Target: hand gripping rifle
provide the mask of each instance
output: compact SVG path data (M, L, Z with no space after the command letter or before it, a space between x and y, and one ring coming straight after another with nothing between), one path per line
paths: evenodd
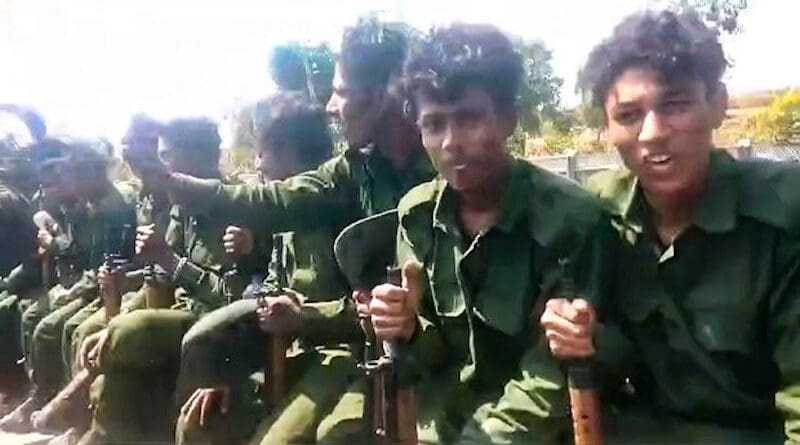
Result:
M134 248L134 231L132 225L126 225L108 228L104 236L105 240L104 267L113 272L112 286L101 289L101 298L107 322L120 313L123 286L119 282L119 277L129 269ZM72 401L87 400L89 387L96 377L100 370L84 368L74 376L72 380L52 399L39 411L33 414L31 418L34 428L39 431L46 431L54 429L54 421L58 415L66 410L80 408L73 405Z
M269 330L269 326L261 325L261 330L269 337L265 349L265 381L262 387L262 399L273 407L277 406L285 397L287 392L286 355L290 343L290 339L280 334ZM265 309L268 307L267 298L276 297L282 294L284 288L288 286L286 274L287 273L283 259L284 240L282 236L273 236L273 253L272 262L276 265L277 286L262 286L256 293L259 308Z
M595 381L594 358L567 359L568 387L574 438L574 445L602 445L600 402ZM565 298L573 298L577 296L577 291L571 265L569 259L563 258L559 260L562 278L561 295Z
M382 354L378 351L373 330L369 319L359 319L365 334L365 352L363 360L359 365L367 380L364 407L364 418L367 428L376 443L391 445L417 445L416 414L416 405L407 365L409 360L407 344L401 341L384 342ZM374 286L385 282L400 285L400 269L393 266L396 257L395 244L398 221L396 209L353 223L342 231L335 241L334 250L338 264L354 290L371 291Z

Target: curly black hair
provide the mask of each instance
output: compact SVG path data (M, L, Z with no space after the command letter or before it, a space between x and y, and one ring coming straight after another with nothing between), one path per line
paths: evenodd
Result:
M399 24L383 23L374 19L362 19L354 26L346 28L344 32L338 61L349 86L363 92L370 92L389 89L401 73L408 45L407 37Z
M436 29L425 39L412 49L404 68L404 88L410 117L416 116L417 110L416 100L419 94L449 103L461 96L467 87L477 87L485 91L491 98L496 108L501 111L514 109L523 74L522 60L509 38L497 28L491 25L455 24L448 27Z
M589 99L593 106L602 107L609 91L618 76L630 67L642 67L654 70L665 79L689 79L702 81L709 94L715 92L728 65L716 31L706 26L695 12L689 11L679 13L666 10L638 12L627 17L615 28L610 38L606 39L592 50L584 67L579 74L578 86Z
M254 123L255 132L259 147L266 147L277 154L289 147L299 150L297 158L308 168L312 168L331 157L333 152L333 143L328 130L328 126L324 110L319 106L313 103L300 93L296 92L283 92L274 95L258 103L255 110Z
M172 148L180 150L189 150L201 153L211 154L219 152L221 140L218 129L218 125L213 121L204 117L191 117L187 118L176 118L168 122L160 128L159 134Z

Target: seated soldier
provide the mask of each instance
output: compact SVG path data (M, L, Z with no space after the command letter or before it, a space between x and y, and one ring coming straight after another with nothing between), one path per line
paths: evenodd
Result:
M360 311L369 315L378 340L409 343L408 372L418 380L413 387L418 401L418 443L488 443L537 444L557 442L570 425L564 374L544 345L537 326L529 326L529 316L544 306L544 297L566 277L562 261L571 263L577 289L588 298L599 299L607 292L603 264L598 260L614 237L608 218L596 200L572 183L511 155L505 143L517 125L515 102L522 75L521 59L507 37L490 25L455 25L435 31L408 60L404 74L409 110L418 123L424 145L441 177L410 190L398 204L399 228L396 232L396 263L404 266L403 285L383 284L372 289L369 304L360 298ZM318 443L370 443L376 436L365 428L377 413L364 411L363 387L354 387L320 425ZM395 239L390 233L382 239Z
M35 156L31 147L23 150L8 143L0 142L0 227L4 228L0 234L0 296L0 359L0 413L5 414L19 402L19 398L25 394L27 379L18 361L22 355L20 343L20 308L29 300L30 294L41 286L41 276L40 261L37 256L36 228L32 220L32 209L29 183L35 183Z
M63 390L40 411L31 415L35 429L45 432L65 430L61 440L53 440L51 444L75 442L88 426L90 417L88 397L89 387L94 377L83 375L84 365L88 356L96 356L98 351L94 349L96 342L83 342L87 337L103 329L109 320L115 315L146 307L158 307L153 298L154 294L170 294L161 300L168 301L172 298L169 281L160 268L146 265L142 268L127 261L123 274L113 274L106 263L98 268L97 277L101 297L82 308L64 324L62 336L62 352L64 368L71 378ZM136 225L156 224L156 233L164 233L169 219L169 206L166 197L150 193L133 180L116 182L117 187L136 195ZM138 141L128 136L123 138L123 145L145 144L150 151L157 152L159 123L142 115L136 115L131 122L131 128L146 126L149 131L128 131L138 135ZM116 308L117 297L122 304ZM110 302L112 307L106 307Z
M274 429L269 443L277 444L293 436L304 441L313 441L316 427L315 419L327 411L355 372L355 363L347 347L314 347L325 339L325 332L304 332L302 315L313 316L316 302L337 300L349 291L333 258L334 233L298 231L275 235L268 276L260 292L272 293L266 299L270 306L257 318L257 300L248 298L235 302L210 314L192 327L183 339L182 372L179 381L179 401L184 402L177 431L177 443L195 443L236 444L256 434L256 442L270 429ZM255 123L257 146L256 165L263 180L280 180L315 168L332 155L333 148L323 111L298 94L283 93L258 103ZM272 334L290 338L299 336L301 344L290 351L286 400L276 393L262 404L254 403L252 385L248 385L248 375L265 368L265 385L271 388L274 373L267 362L270 339L259 327L259 317L263 328ZM252 233L243 228L229 227L226 234L226 250L240 254L249 254L254 243ZM287 438L279 438L284 413L296 413L288 420L297 421L300 416L305 420L284 432ZM284 318L277 306L282 306Z
M85 357L85 364L98 370L102 375L92 392L94 410L91 429L78 442L83 444L132 442L148 440L169 441L173 433L175 381L179 366L180 342L183 335L200 316L229 302L242 292L246 280L239 275L232 262L224 253L221 238L226 222L221 215L187 214L179 205L172 206L166 235L159 235L153 224L137 227L136 248L138 260L161 267L179 289L175 294L175 305L170 309L142 309L119 315L110 321L107 327L84 340L95 344L92 349L100 355ZM206 119L174 119L161 129L159 155L172 169L203 178L219 178L219 137L216 124Z
M713 149L712 134L725 118L727 94L721 79L727 63L717 35L695 15L666 12L644 12L627 17L591 53L581 76L581 87L591 94L593 105L603 109L609 142L616 147L627 169L604 172L590 179L590 189L610 202L619 219L621 275L614 305L620 331L605 325L594 339L600 361L621 378L629 378L628 390L608 400L617 402L616 414L607 419L606 443L733 444L800 443L800 254L797 192L800 188L800 168L790 164L737 162L723 150ZM590 353L595 347L590 337L572 335L573 330L592 331L591 322L570 320L570 303L562 301L549 307L541 319L556 354Z
M30 429L30 415L37 409L42 407L59 389L66 379L61 350L64 325L72 317L96 298L98 290L96 275L97 268L103 263L107 237L112 233L117 234L134 227L134 202L129 190L115 186L107 176L108 160L100 146L91 141L65 139L53 145L60 146L59 156L48 159L42 166L43 193L60 204L60 211L57 218L40 211L33 220L50 220L49 224L39 222L39 243L55 261L55 276L59 283L48 291L48 299L35 302L22 315L23 337L26 356L34 386L30 397L0 421L0 428L11 432Z

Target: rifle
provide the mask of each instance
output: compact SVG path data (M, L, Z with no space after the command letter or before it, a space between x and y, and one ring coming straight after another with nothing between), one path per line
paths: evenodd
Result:
M287 392L286 355L290 343L289 339L276 333L269 333L262 327L269 337L269 341L266 346L265 353L266 372L264 385L262 387L262 398L265 402L269 402L273 407L278 405L285 397ZM257 294L257 305L262 308L267 306L266 298L281 295L284 289L288 284L286 278L286 270L283 260L283 252L284 240L282 236L273 236L273 254L278 253L273 259L277 268L276 272L278 283L275 289L262 287Z
M104 255L104 267L115 272L111 289L102 289L101 298L105 313L107 322L120 313L122 290L118 282L118 274L126 271L131 264L134 242L132 225L125 224L119 233L114 233L114 228L109 228L105 235L106 251ZM52 399L40 410L31 415L32 426L38 431L47 431L53 429L56 416L69 408L74 408L72 401L78 398L87 399L89 387L98 375L99 370L84 368L74 376L72 380Z
M369 318L358 318L365 337L363 361L359 365L367 382L364 406L365 427L376 443L411 445L417 443L416 421L417 417L415 399L409 376L407 344L399 341L377 344ZM335 240L334 249L336 260L352 289L370 291L374 286L387 281L397 285L401 284L400 268L393 266L396 255L395 240L398 223L397 210L390 210L358 221L345 228Z
M574 445L602 445L601 418L600 403L594 376L594 360L591 358L567 359L568 389L573 427ZM571 298L578 294L569 260L563 257L559 261L562 277L562 283L561 290L564 297Z
M174 293L164 286L163 280L156 279L158 275L155 266L152 262L146 262L143 267L143 290L145 293L145 306L148 308L169 308L174 302ZM140 215L142 220L138 222L143 225L154 224L158 227L155 220L154 211L156 200L154 194L146 194L141 201L141 208Z
M376 359L359 364L367 379L367 390L364 413L368 416L368 428L375 436L376 443L388 445L416 445L418 442L416 426L416 401L407 370L408 354L408 345L400 340L383 343L384 353ZM400 267L387 267L387 283L401 286Z

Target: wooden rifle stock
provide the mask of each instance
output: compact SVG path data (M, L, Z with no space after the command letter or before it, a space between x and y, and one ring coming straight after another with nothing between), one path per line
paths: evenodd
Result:
M573 360L568 362L568 375L569 395L575 445L602 445L600 406L599 397L596 390L593 377L593 369L591 360Z
M573 427L574 445L602 445L601 418L601 409L599 397L596 389L594 377L594 362L593 358L567 360L568 389ZM562 275L562 295L566 298L573 298L577 296L577 291L569 259L561 259L559 263Z

